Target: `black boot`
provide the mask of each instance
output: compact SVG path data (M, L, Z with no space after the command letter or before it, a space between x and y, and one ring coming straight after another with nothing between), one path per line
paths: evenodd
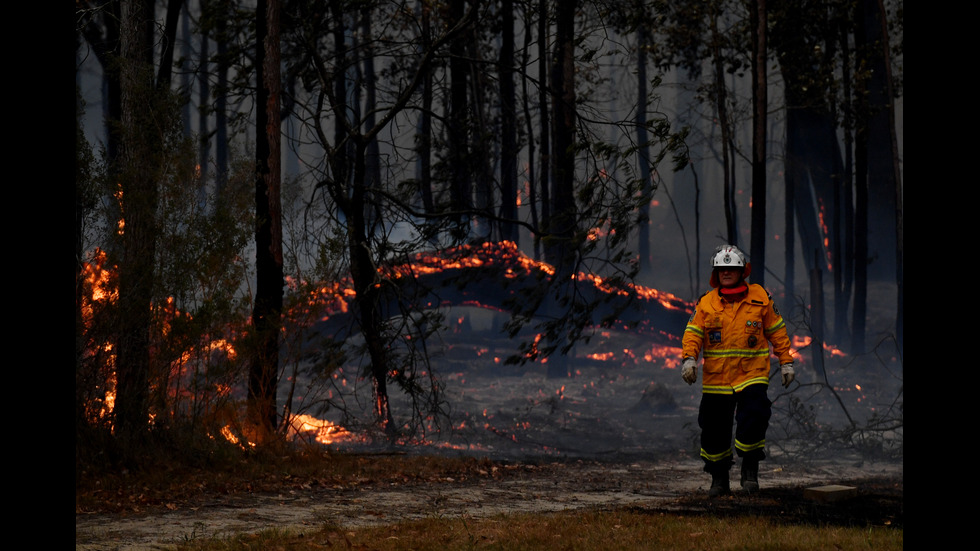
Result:
M712 472L712 482L708 493L710 497L718 497L730 493L729 470L724 470L722 471L718 471Z
M759 464L758 460L743 460L741 474L741 487L748 493L753 493L759 491L758 474Z

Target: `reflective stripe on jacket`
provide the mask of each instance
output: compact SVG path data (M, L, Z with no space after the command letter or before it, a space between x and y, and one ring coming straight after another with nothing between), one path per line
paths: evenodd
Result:
M748 290L744 298L733 303L723 300L718 290L712 290L701 297L687 325L682 339L683 357L697 358L703 354L703 392L729 394L739 391L749 385L759 383L768 384L770 367L770 344L781 365L793 362L790 342L784 322L768 292L759 284L748 284Z

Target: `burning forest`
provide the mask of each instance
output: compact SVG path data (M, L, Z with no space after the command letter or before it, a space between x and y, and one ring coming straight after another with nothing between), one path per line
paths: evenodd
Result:
M772 288L793 342L798 381L789 389L774 388L773 452L807 455L840 446L871 454L901 455L903 302L901 24L901 9L844 21L833 32L812 26L827 14L771 14L772 40L758 41L779 71L759 74L766 62L742 66L752 42L744 8L694 19L647 3L607 4L552 2L507 7L480 3L369 3L354 11L344 3L266 3L262 9L211 3L132 4L117 14L109 3L76 3L76 437L100 461L106 441L124 450L150 435L194 433L194 440L245 451L283 440L332 449L391 449L508 455L598 456L644 454L663 449L694 454L699 391L679 379L680 339L703 281L701 250L717 241L752 244L753 277ZM700 35L718 16L731 19L722 36ZM892 47L850 48L861 38ZM694 47L723 38L720 51ZM854 120L837 120L826 113L854 113ZM824 289L836 312L823 312Z
M337 451L400 450L415 453L479 454L497 458L574 457L627 459L667 453L696 455L699 388L683 384L679 376L680 336L693 305L675 296L633 284L613 283L591 275L575 275L576 291L592 305L588 322L562 352L541 353L549 338L541 320L561 316L561 305L540 292L535 284L553 273L551 266L526 256L506 241L415 255L411 261L378 269L396 289L384 307L389 318L397 320L406 300L432 317L388 326L403 333L391 343L398 366L424 356L413 372L390 371L390 408L399 424L396 438L376 430L376 388L366 370L350 287L344 283L298 286L283 334L284 350L277 398L282 416L282 432L288 439ZM822 370L814 369L812 342L806 330L806 308L801 306L789 314L801 381L799 387L774 392L773 452L811 455L845 446L863 453L901 455L901 371L885 344L866 357L854 358L826 344L820 354ZM166 359L154 380L155 412L150 424L197 416L214 427L211 435L242 447L251 446L242 413L246 392L237 366L246 328L229 326L221 335L211 335L182 349L157 350ZM114 359L111 344L89 347L85 357L103 379L102 392L86 401L83 414L91 420L111 422L114 402ZM93 261L86 272L89 289L82 322L92 325L115 298L112 270ZM163 303L153 314L166 329L194 323L188 316ZM516 326L512 320L527 312L529 297L538 297L537 317Z

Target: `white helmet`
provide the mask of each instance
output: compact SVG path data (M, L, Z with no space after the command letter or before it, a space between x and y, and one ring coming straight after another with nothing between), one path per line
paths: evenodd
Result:
M723 245L716 248L715 252L711 255L712 274L710 280L711 287L717 288L720 284L718 280L716 270L719 268L726 267L743 268L742 279L747 278L751 272L751 265L744 254L737 247L730 245Z

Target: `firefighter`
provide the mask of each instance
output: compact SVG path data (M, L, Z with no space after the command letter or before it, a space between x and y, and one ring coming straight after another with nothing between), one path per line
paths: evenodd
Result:
M703 357L702 395L697 422L701 430L701 455L705 471L713 476L708 496L715 497L730 493L729 471L734 463L732 444L732 428L735 421L734 453L741 457L741 487L749 493L759 490L758 476L759 462L765 458L765 438L771 415L771 402L767 395L770 371L770 345L779 362L783 387L788 387L795 377L790 341L785 324L770 294L760 285L746 282L752 266L736 246L724 245L717 248L711 258L712 273L710 279L711 290L700 297L683 335L682 379L690 385L697 381L697 358Z

